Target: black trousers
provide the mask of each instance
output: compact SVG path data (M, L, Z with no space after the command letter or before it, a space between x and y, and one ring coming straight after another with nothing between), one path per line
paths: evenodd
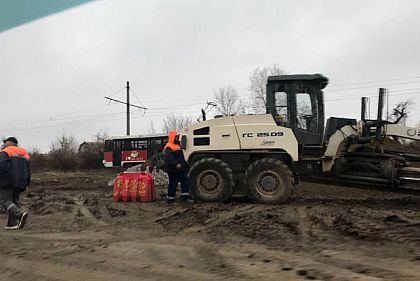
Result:
M187 175L187 172L171 172L173 173L168 173L169 182L168 186L168 190L167 199L175 199L176 191L178 183L182 184L181 185L181 196L189 196L189 183Z
M19 208L19 202L18 204L19 196L19 191L12 187L5 187L1 189L0 190L0 195L1 199L5 201L5 204L6 210L8 214L8 220L7 225L10 226L14 226L18 224L20 217L22 214L21 210Z

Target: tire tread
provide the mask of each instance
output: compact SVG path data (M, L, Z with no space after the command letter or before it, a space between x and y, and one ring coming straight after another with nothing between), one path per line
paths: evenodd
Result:
M220 199L215 201L213 200L204 200L202 197L201 199L192 187L191 190L193 197L198 200L204 202L224 202L230 199L231 195L233 191L234 182L233 177L233 172L231 168L224 162L221 160L216 158L208 157L209 158L204 158L199 160L194 163L190 169L189 174L190 177L191 173L200 168L200 166L205 165L219 166L220 167L224 170L224 174L228 177L229 184L227 186L226 183L224 187L228 189L225 191Z
M246 170L244 175L244 179L247 186L248 195L250 199L256 203L271 204L282 203L286 202L289 196L291 195L292 191L293 175L289 167L285 163L280 160L272 158L263 158L252 162ZM253 172L259 167L265 165L269 165L278 166L286 175L286 190L284 196L283 196L275 201L257 197L252 191L249 185L252 181Z

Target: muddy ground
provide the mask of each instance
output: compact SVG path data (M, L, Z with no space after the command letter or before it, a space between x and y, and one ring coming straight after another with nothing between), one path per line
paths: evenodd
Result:
M170 206L160 199L152 203L114 203L111 197L112 189L106 183L115 176L115 172L102 170L96 172L48 173L34 173L32 186L22 196L23 209L29 211L30 217L25 229L17 231L0 230L0 280L98 280L102 281L123 280L301 280L309 279L326 280L420 280L420 195L362 188L306 183L300 184L288 205L272 206L252 204L244 198L238 198L227 204L195 204ZM1 214L0 219L5 222L6 216Z

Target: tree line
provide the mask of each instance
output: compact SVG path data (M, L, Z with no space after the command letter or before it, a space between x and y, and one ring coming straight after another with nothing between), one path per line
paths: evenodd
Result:
M103 168L102 162L104 149L104 140L109 137L108 133L104 130L99 130L94 136L92 141L80 143L71 135L64 133L58 137L51 143L49 151L47 153L43 153L40 149L36 148L29 151L31 158L31 169L36 171L39 170L75 170L98 169Z

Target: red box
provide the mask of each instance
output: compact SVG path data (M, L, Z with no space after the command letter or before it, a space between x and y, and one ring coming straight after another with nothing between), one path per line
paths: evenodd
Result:
M123 172L118 174L114 181L113 196L113 201L121 201L125 202L129 201L136 202L138 201L143 202L148 202L156 200L156 194L155 190L154 181L152 175L146 172Z

